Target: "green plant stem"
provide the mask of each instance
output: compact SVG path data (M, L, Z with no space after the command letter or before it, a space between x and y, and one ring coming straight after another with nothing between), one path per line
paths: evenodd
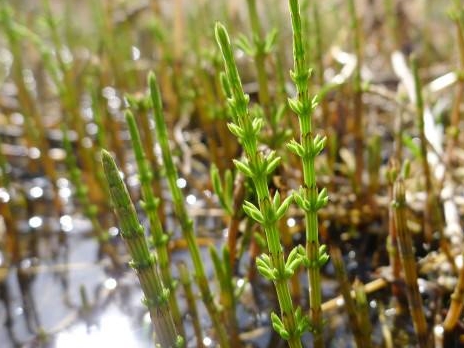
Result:
M233 277L230 259L230 255L227 246L224 246L222 260L216 250L212 245L209 249L219 286L220 292L220 301L227 319L230 332L231 346L239 348L241 347L241 342L239 338L236 313L236 305L235 292L234 294L235 287L233 283Z
M93 230L103 252L105 252L110 258L114 266L118 268L122 265L117 251L109 241L110 237L109 232L103 229L98 219L98 207L90 202L88 194L89 190L82 177L81 172L77 165L77 161L75 157L73 148L69 139L67 130L64 126L62 129L63 139L63 144L66 154L65 162L68 169L70 180L75 187L75 194L77 199L83 210L85 216L89 219L92 224Z
M361 336L363 340L363 347L372 347L371 338L373 331L371 321L369 315L369 305L367 299L365 288L363 283L358 280L356 280L353 287L354 287L356 303L356 309L357 317L360 329Z
M398 248L397 235L394 212L394 207L390 205L388 211L389 235L387 239L387 249L389 256L389 261L392 272L393 281L392 282L392 293L398 301L397 306L400 310L402 309L405 296L400 286L401 263ZM394 158L390 159L387 175L388 183L388 193L390 202L394 200L394 184L397 178L399 171L399 166L397 161Z
M108 152L104 150L102 152L102 161L110 192L115 212L120 222L121 231L121 235L124 240L132 258L131 265L136 272L145 296L144 302L148 307L155 332L156 339L162 348L176 348L184 346L183 338L177 334L169 305L169 290L164 288L156 266L155 258L150 252L145 237L144 230L138 219L135 209L125 185L119 173L118 169L114 160Z
M194 294L192 290L192 286L188 268L184 262L177 263L179 274L179 280L183 287L186 299L188 310L191 317L193 329L196 338L197 348L204 348L203 341L202 329L200 323L199 316L196 304L196 300Z
M185 337L185 333L179 308L176 297L174 280L171 273L168 246L169 239L168 235L164 233L162 225L157 212L160 200L154 196L151 184L153 175L148 164L134 117L130 111L126 111L125 117L128 124L139 175L143 200L142 205L149 219L151 229L150 230L155 248L163 284L169 291L169 304L177 330L181 335Z
M303 166L303 186L296 201L305 212L306 234L306 256L308 260L308 267L310 315L314 331L314 347L319 348L323 347L323 340L322 331L323 321L321 307L321 297L320 268L328 256L320 249L318 227L318 217L317 212L327 201L326 189L318 193L315 169L315 158L325 145L326 138L314 137L312 129L312 114L317 102L310 99L309 86L310 70L306 61L305 47L302 35L302 27L298 0L289 0L293 31L293 45L294 67L291 75L297 90L297 98L289 100L290 106L299 118L300 132L300 143L294 141L289 144L289 149L302 158Z
M364 338L361 332L361 329L357 314L356 306L351 295L351 288L343 261L341 252L338 247L331 247L330 256L335 269L335 273L340 287L340 291L343 297L344 303L344 307L348 315L349 321L353 335L355 339L356 344L358 348L366 348L370 346L365 344Z
M196 240L193 228L193 222L189 217L185 206L185 202L183 194L177 185L178 175L177 170L174 164L169 146L167 129L163 114L161 97L155 75L152 71L148 77L148 81L154 114L156 136L162 152L163 161L166 175L173 199L174 210L180 222L183 235L187 243L193 263L195 271L195 277L205 305L210 316L221 346L221 348L229 348L229 343L228 338L217 308L214 302L213 298L200 254L199 246Z
M256 192L259 208L248 202L244 205L245 212L261 223L265 231L269 253L269 255L262 255L257 262L258 268L263 275L274 282L281 311L281 319L274 313L272 317L274 329L286 340L291 348L301 347L300 337L305 325L300 326L298 311L294 311L288 280L294 271L288 272L288 267L285 263L283 249L280 242L277 222L284 214L290 203L289 198L280 206L280 196L277 192L272 201L267 182L267 176L274 171L279 162L279 158L272 153L266 157L258 150L258 135L262 126L263 120L249 113L248 107L249 97L244 93L233 55L229 38L226 29L218 22L215 29L216 39L223 56L227 80L231 90L231 98L229 98L229 105L232 110L234 123L229 124L229 128L240 140L247 158L245 162L235 161L237 168L252 179Z
M264 49L262 31L256 5L256 0L247 0L248 9L253 38L255 42L255 54L254 59L257 73L259 89L259 99L260 103L263 107L268 118L269 116L268 114L270 105L270 96L269 92L268 79L265 67L266 53Z
M153 193L156 197L162 197L161 178L161 173L155 153L155 143L153 134L150 126L149 111L150 100L145 96L139 99L128 95L126 97L132 110L137 111L136 116L138 116L141 136L141 142L144 146L145 155L149 163L148 164L151 168L152 178L151 182ZM165 212L163 200L160 199L157 209L156 208L162 227L164 224Z
M364 160L363 155L364 139L363 116L363 109L362 96L363 94L361 78L362 57L361 46L361 30L354 0L348 0L348 6L351 19L351 26L353 38L353 42L356 58L356 65L353 78L354 100L354 106L353 110L354 116L354 122L353 127L354 133L355 149L356 169L355 176L356 188L359 193L362 188L362 177L364 169Z
M427 141L425 133L424 110L424 105L422 91L422 87L419 74L418 61L416 56L411 56L411 67L414 78L415 92L415 98L417 117L417 123L419 132L421 160L423 172L425 180L426 200L426 204L423 217L424 221L424 233L425 241L429 243L431 242L433 238L432 234L434 229L441 231L441 213L436 203L438 199L437 195L435 194L432 182L431 172L427 156ZM441 232L441 242L445 241L444 240Z
M24 79L24 69L22 61L22 57L21 42L22 38L18 28L18 24L13 21L13 15L11 9L4 0L0 2L0 20L6 34L9 46L14 58L12 70L13 79L15 84L18 89L18 100L25 117L26 128L29 134L29 138L28 145L33 145L40 149L44 172L51 182L53 190L53 198L55 209L60 213L63 207L58 191L57 181L58 177L53 161L49 155L50 145L46 135L46 129L41 116L38 111L34 99L26 85Z
M394 197L395 221L398 238L400 257L403 269L410 312L418 340L418 343L421 348L428 348L433 346L433 340L430 339L424 313L422 299L419 290L417 280L416 262L415 261L412 240L410 233L407 226L405 191L403 180L399 179L395 182L394 191Z

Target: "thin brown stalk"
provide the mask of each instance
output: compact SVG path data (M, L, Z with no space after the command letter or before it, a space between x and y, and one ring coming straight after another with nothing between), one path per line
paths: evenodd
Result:
M355 303L351 295L351 286L348 279L343 261L341 252L338 247L331 247L330 256L335 269L335 273L340 287L340 291L343 297L344 303L344 307L347 313L352 332L355 339L356 344L358 348L370 347L370 343L369 340L365 340L365 338L362 333L359 321L357 316L357 312Z
M403 269L410 312L420 348L428 348L433 347L433 341L429 334L424 312L422 300L419 290L415 258L413 248L412 238L407 226L406 210L407 210L405 195L404 182L400 179L396 181L394 188L394 197L395 221L398 238L398 242L402 267Z

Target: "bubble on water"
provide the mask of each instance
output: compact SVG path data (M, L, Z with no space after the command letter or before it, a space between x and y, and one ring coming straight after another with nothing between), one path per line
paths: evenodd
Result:
M115 96L112 97L108 99L108 104L109 108L114 109L119 109L122 103L121 99L119 97Z
M60 189L61 188L69 187L69 180L65 178L59 178L57 181L57 185Z
M386 310L385 311L385 315L388 316L392 316L396 315L396 309L392 307L393 308L390 308Z
M102 94L105 98L109 99L115 96L116 95L116 91L113 87L109 86L108 86L104 88L103 87Z
M34 186L36 187L32 187L29 191L30 196L33 198L38 198L42 197L44 192L42 188L38 186Z
M29 222L29 226L33 228L39 228L43 223L43 219L41 217L37 216L34 216L30 218L28 224Z
M6 189L4 188L0 188L0 200L4 203L8 203L10 200L10 195Z
M456 265L459 269L463 267L463 257L462 255L458 255L455 259L455 261Z
M128 186L133 187L138 186L140 181L138 175L133 175L129 177L128 176L127 182Z
M117 281L113 278L109 278L104 281L104 287L109 290L113 290L115 289L117 285Z
M98 126L94 123L88 123L86 126L86 130L89 135L96 135L98 131Z
M92 148L93 144L91 138L87 137L84 137L81 142L81 143L83 147L88 149Z
M21 113L15 112L16 113L12 113L10 117L11 122L15 125L17 125L19 126L24 124L24 117Z
M444 332L444 327L441 325L436 325L434 328L434 332L436 336L441 337L442 337L442 336Z
M176 182L177 186L182 189L183 187L184 189L187 185L187 181L183 178L178 178Z
M113 226L114 227L110 227L108 230L108 233L112 236L114 237L118 235L119 231L119 229L117 227Z
M211 346L212 343L212 339L210 337L206 336L205 336L203 340L203 344L207 347Z
M296 220L294 218L290 218L288 219L287 220L287 226L290 227L290 228L295 226L296 224Z
M135 46L133 46L131 47L132 59L135 61L140 59L141 54L140 50Z
M29 148L28 154L31 159L36 159L40 158L41 154L41 153L39 149L35 147L30 147L32 148Z
M195 204L197 200L196 196L192 195L194 194L189 194L186 198L187 203L191 205Z
M14 314L18 316L22 315L24 312L24 311L23 307L20 306L14 309Z
M64 215L60 217L60 223L62 230L66 232L70 232L73 228L73 220L71 216L69 215Z
M64 187L59 189L59 196L66 199L70 197L72 193L70 188L68 187Z

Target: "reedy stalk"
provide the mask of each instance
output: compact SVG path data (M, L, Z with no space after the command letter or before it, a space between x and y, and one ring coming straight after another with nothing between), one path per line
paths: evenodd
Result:
M308 270L310 307L310 315L314 331L314 344L316 348L324 347L322 332L323 321L321 307L321 297L320 268L328 261L328 256L325 252L325 246L319 244L318 220L317 212L328 202L327 189L318 191L316 180L315 165L315 158L324 148L326 141L326 137L314 136L312 126L312 117L313 111L317 105L317 97L311 99L309 93L309 80L311 72L306 61L305 46L302 34L302 27L298 0L289 0L293 34L293 48L294 66L291 76L296 86L297 94L294 99L289 99L290 108L298 115L300 130L300 142L293 140L288 144L288 148L303 160L303 185L294 196L297 203L305 212L306 232L306 258L304 263Z
M261 275L274 282L281 311L281 318L273 312L271 317L274 329L286 340L291 348L301 347L300 337L309 325L307 318L302 316L300 307L295 311L293 305L288 281L301 262L298 248L293 249L286 263L279 237L278 221L283 217L291 201L291 196L280 204L280 195L277 191L271 200L267 178L279 164L280 158L273 152L266 156L258 150L258 135L263 124L263 120L250 113L248 108L249 98L244 92L234 59L228 33L222 24L216 23L215 31L216 39L223 56L227 82L231 91L229 106L232 111L233 123L229 123L229 128L233 134L237 136L243 147L247 159L240 161L234 159L235 167L252 179L257 197L259 208L246 201L243 207L246 213L263 226L266 236L269 254L264 254L255 260Z
M179 280L183 287L187 304L188 310L191 317L192 323L193 328L196 339L196 343L198 348L204 348L202 330L200 322L197 308L196 301L194 294L192 290L192 284L187 266L184 262L177 263L179 274Z
M155 153L155 140L150 126L149 111L150 100L146 96L139 98L127 95L126 97L132 110L134 110L140 122L139 125L141 132L141 143L143 144L145 155L148 161L148 164L151 169L152 178L151 182L153 193L156 197L162 197L161 178L161 173ZM157 213L163 226L164 223L165 211L164 206L164 202L160 199L157 209Z
M453 292L451 296L451 303L449 308L445 319L443 325L445 332L450 333L454 330L460 318L464 304L464 267L461 267L459 274L457 283Z
M354 287L356 303L356 310L359 326L361 330L360 332L363 340L364 347L371 347L372 345L370 340L373 332L372 326L369 315L369 306L364 285L360 280L356 280L353 286Z
M77 199L83 210L84 215L90 220L96 237L100 245L102 251L106 253L110 258L114 266L119 268L122 265L116 249L109 243L110 235L101 225L98 219L98 206L91 203L88 193L89 189L82 177L81 172L77 165L77 161L70 141L68 136L68 132L66 128L62 126L63 142L63 146L66 153L66 157L65 160L69 175L69 178L75 188L75 194Z
M86 136L84 119L80 112L78 92L78 88L75 82L72 70L70 64L66 63L63 57L63 52L64 46L58 30L58 26L50 7L50 0L43 0L43 4L45 11L45 22L50 30L51 38L55 54L53 55L47 51L44 43L40 40L35 40L44 55L44 60L49 62L45 66L49 71L52 76L54 82L57 86L61 102L66 112L71 118L72 124L78 135L79 139L77 143L82 160L83 166L86 172L91 173L95 172L95 158L93 158L88 148L83 145L83 141ZM90 183L93 190L95 185ZM97 188L103 191L101 187Z
M0 216L2 216L5 224L5 233L4 244L5 250L12 264L15 265L20 261L19 237L16 224L11 207L12 203L12 200L10 196L11 180L8 171L8 164L2 150L2 140L0 136L0 184L8 195L0 199Z
M236 313L236 308L235 287L233 283L233 272L230 261L230 256L228 247L224 246L222 250L222 260L215 248L216 247L212 246L209 249L219 286L220 292L220 302L224 310L230 333L232 347L241 348L241 342L239 338Z
M50 145L46 133L46 128L40 115L36 105L34 99L26 85L24 79L24 70L21 51L21 40L24 35L22 26L13 21L12 16L11 9L4 0L0 2L0 21L5 31L9 46L14 58L12 70L13 79L15 84L18 89L18 100L25 117L26 126L29 136L28 145L33 145L40 149L44 172L51 182L53 190L53 202L57 211L61 213L63 206L58 191L57 181L58 177L53 161L49 155Z
M432 201L433 190L432 185L431 173L427 157L427 140L425 134L424 109L424 105L422 91L422 87L419 75L417 57L413 56L411 59L411 67L414 78L415 92L415 99L417 118L417 124L419 132L421 160L422 167L425 180L426 198L426 205L423 216L424 220L424 237L427 242L431 242L432 238L432 218L431 214L433 214Z
M401 263L398 248L397 233L394 212L394 207L390 205L388 211L388 217L389 235L387 239L387 249L389 256L389 261L392 273L393 280L392 285L392 294L397 298L397 307L401 310L402 304L402 300L404 297L401 287L399 285L401 269ZM389 167L387 173L389 201L394 201L394 185L399 173L399 167L397 162L393 157L389 163Z
M403 180L399 179L395 182L394 191L394 199L393 204L395 211L395 219L396 229L398 236L398 243L401 261L403 269L410 312L418 340L418 343L421 348L428 348L433 346L433 340L430 339L423 309L423 305L418 286L417 279L416 263L413 250L412 239L407 227L405 191Z
M169 305L169 290L164 287L160 276L158 272L155 257L150 253L145 236L144 230L138 219L135 208L131 200L126 187L119 173L118 169L114 160L108 152L104 150L102 152L102 160L103 166L108 183L115 212L120 222L121 231L121 235L125 242L132 259L131 266L136 272L145 296L144 303L148 307L155 332L156 340L162 348L179 348L184 346L184 341L182 337L178 335L171 313Z
M163 161L166 175L172 196L175 213L180 222L182 233L187 243L191 256L195 271L195 277L205 305L208 311L220 343L222 348L229 348L229 341L211 292L203 263L201 259L199 247L193 229L193 222L188 215L185 204L183 193L177 185L178 175L177 170L174 164L169 146L167 129L163 114L161 97L158 86L155 74L151 72L148 77L148 81L154 114L156 136L162 152Z
M256 0L247 0L248 9L254 45L254 58L258 81L259 89L259 102L263 107L267 115L269 111L270 101L270 96L269 92L268 79L265 67L265 62L267 54L265 50L265 43L263 37L261 25L256 6Z
M356 57L356 65L353 78L354 100L353 110L354 118L353 131L354 129L355 153L356 167L355 178L356 188L359 194L362 190L362 177L364 169L364 160L363 155L364 139L363 116L363 101L362 103L363 94L361 76L362 59L361 44L361 30L355 4L355 0L348 0L348 7L351 20L351 26L353 38L353 44Z
M131 111L126 111L125 116L129 128L134 154L137 165L143 201L142 206L148 216L151 228L150 231L156 251L157 259L164 287L169 290L169 304L176 327L180 334L185 338L185 333L179 308L176 297L175 286L174 280L171 273L168 247L169 237L164 231L157 212L160 201L160 199L154 196L151 184L153 175L143 149L141 140L134 117Z
M370 344L365 344L371 342L365 342L364 337L362 334L359 320L357 315L357 311L355 303L351 295L351 288L343 261L341 252L338 247L331 247L330 256L335 269L336 277L339 283L341 293L343 297L345 310L346 310L353 335L355 339L356 345L359 348L370 347Z

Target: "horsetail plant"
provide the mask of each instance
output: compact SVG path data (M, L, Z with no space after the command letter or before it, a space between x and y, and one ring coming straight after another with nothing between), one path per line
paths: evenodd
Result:
M192 288L192 284L187 266L183 261L177 264L179 275L179 280L182 285L184 292L187 304L189 315L190 313L193 328L196 339L197 348L202 348L204 347L203 343L202 330L196 303L196 299L193 292Z
M168 298L173 318L179 333L185 336L180 310L176 299L175 286L174 280L171 273L168 247L169 237L164 231L159 217L157 212L160 199L154 196L153 190L151 184L153 175L143 149L141 140L134 117L131 111L126 111L125 115L126 121L128 125L139 176L143 201L142 206L148 217L150 225L150 230L154 246L156 250L157 261L159 266L160 272L164 287L169 290L169 296Z
M363 151L364 145L363 110L363 106L362 101L363 95L361 75L362 58L361 45L361 29L359 24L359 20L356 9L355 0L348 0L348 7L351 20L351 26L353 38L353 42L356 58L356 64L353 78L354 98L353 112L354 114L354 123L353 127L355 147L356 170L355 177L356 188L359 194L362 189L362 177L364 169L364 164Z
M336 277L338 281L340 289L344 302L344 307L348 316L351 328L356 344L357 348L366 348L371 346L365 343L365 338L362 334L362 332L358 316L357 317L356 305L351 295L351 286L349 282L342 256L341 252L339 248L331 246L330 251L331 260L335 270Z
M268 120L271 131L269 142L272 148L278 145L279 138L285 137L285 131L279 133L278 124L283 115L284 108L276 108L276 105L272 103L269 85L269 79L266 70L266 60L271 53L275 45L278 32L276 28L264 37L259 16L257 10L256 0L247 0L248 10L252 33L252 38L251 43L244 35L240 35L237 45L249 56L253 57L257 73L258 89L258 96L261 107L262 106L266 120Z
M109 256L115 267L120 267L121 263L117 251L109 241L110 237L109 233L101 225L98 219L98 206L91 203L88 194L89 190L87 185L84 183L80 169L78 167L77 162L68 134L68 130L64 127L62 127L63 141L63 146L66 153L65 161L69 174L70 181L71 181L75 188L75 194L77 199L83 210L84 215L90 220L97 239L103 252Z
M424 105L422 90L422 85L420 80L418 62L417 57L413 55L411 58L411 67L414 79L415 93L415 100L420 143L420 158L425 180L426 202L423 218L424 220L424 235L426 242L430 243L432 240L433 229L438 227L437 224L440 218L440 212L437 210L438 206L434 203L437 198L433 187L432 176L427 153L427 145L428 141L425 134Z
M315 158L323 149L327 139L318 135L314 136L313 132L312 117L313 112L318 102L318 97L310 98L309 91L309 81L311 70L306 62L305 45L303 39L299 5L298 0L289 0L293 33L293 48L294 66L291 76L296 86L297 94L295 98L289 100L289 106L298 116L300 128L300 143L293 139L288 145L289 150L301 158L303 163L303 184L298 193L294 193L295 200L299 207L305 211L306 231L306 255L303 259L303 264L308 269L310 313L314 334L314 347L319 348L323 347L323 338L322 333L323 321L321 307L321 295L320 268L327 262L329 257L325 251L327 247L319 244L318 219L317 211L328 203L327 189L322 189L319 193L316 181Z
M144 300L144 304L148 307L155 332L155 339L161 348L180 348L184 346L184 339L178 334L173 320L169 303L169 290L164 287L160 276L158 272L155 257L150 253L146 239L144 229L138 219L137 214L126 187L121 177L115 161L107 151L103 149L102 154L102 162L109 188L115 212L120 222L121 231L121 235L126 244L132 259L130 265L136 272L145 296Z
M258 207L247 201L243 205L244 211L264 228L269 254L263 254L255 260L259 271L264 277L274 283L282 316L272 313L271 318L273 327L288 343L291 348L301 347L300 337L309 327L309 319L301 314L301 308L295 309L293 305L288 281L301 262L301 249L297 247L293 249L285 262L283 251L279 237L278 221L284 216L292 200L292 196L288 197L284 202L280 203L280 195L277 191L272 199L269 191L267 178L276 168L281 160L273 151L266 156L258 150L258 136L264 121L254 113L250 113L248 108L249 96L244 93L241 81L236 66L228 33L222 24L216 22L215 31L216 39L223 56L227 82L231 92L231 96L228 101L233 117L233 122L228 124L230 131L240 140L247 158L243 160L234 160L237 169L252 179L258 200Z
M157 139L161 149L165 171L169 186L171 191L175 213L180 222L182 233L187 243L190 252L194 267L197 284L201 293L202 299L208 312L222 348L227 348L230 346L228 338L217 307L210 289L209 284L201 258L198 244L194 233L193 222L188 215L185 203L184 195L177 185L178 175L177 170L174 164L169 146L167 128L164 118L162 107L162 102L155 74L151 71L148 78L151 99L154 112L155 127Z
M237 238L239 231L239 226L242 219L243 211L242 206L246 195L245 180L245 176L240 172L237 173L234 181L230 170L226 170L224 174L224 180L221 181L219 170L215 164L212 164L210 171L211 180L214 191L219 198L220 206L226 211L229 216L228 229L227 227L228 235L227 234L231 268L234 269L235 261L237 254Z
M359 325L361 329L361 335L363 339L364 347L368 348L372 346L371 339L373 331L371 321L369 315L369 306L366 293L364 284L359 280L355 280L354 285L353 284L355 295L357 316Z
M43 170L51 182L53 191L53 200L55 208L59 212L63 210L63 205L59 195L57 183L58 175L53 161L49 155L50 145L49 140L46 135L46 129L32 94L28 88L25 81L23 61L21 51L21 40L25 37L21 26L13 20L12 8L3 0L0 3L0 23L5 31L9 47L14 57L12 69L12 74L14 82L18 91L18 100L25 117L26 130L28 134L28 146L35 146L40 149L41 157L43 164Z
M226 244L222 250L222 260L215 247L211 246L209 250L219 285L220 297L220 302L223 308L229 328L230 332L232 347L241 347L241 343L238 335L238 331L236 313L236 304L235 287L233 281L233 271L231 266L229 250Z
M406 292L408 300L410 312L420 348L428 348L434 345L430 340L423 308L422 299L419 290L417 279L416 263L414 257L413 245L411 236L407 226L405 190L404 184L401 178L396 181L394 188L394 199L393 203L395 218L396 229L398 238L398 244L401 262L404 274L406 286Z

